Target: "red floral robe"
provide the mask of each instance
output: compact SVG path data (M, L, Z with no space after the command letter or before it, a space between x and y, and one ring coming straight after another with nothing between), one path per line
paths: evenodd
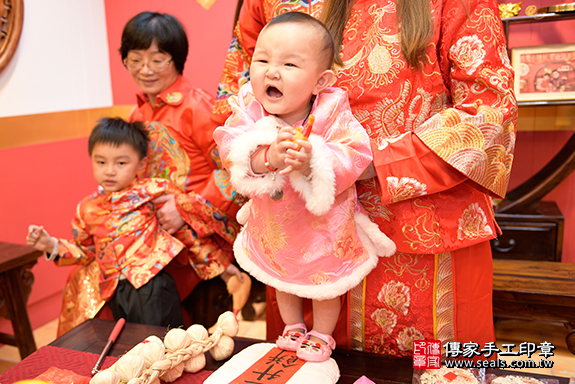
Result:
M343 298L344 308L334 335L338 345L371 352L404 355L411 355L413 340L424 339L485 343L495 341L491 313L492 264L489 243L499 230L494 220L490 197L503 197L506 191L513 157L517 108L513 90L513 71L508 59L497 3L493 0L430 0L435 27L431 43L425 51L422 70L410 68L401 54L395 0L356 0L344 32L342 45L343 67L338 68L336 85L348 92L352 111L370 135L377 178L357 182L359 197L371 217L399 248L396 256L382 260L366 279ZM298 11L320 17L322 1L245 0L238 21L214 108L214 114L226 116L230 112L226 101L248 78L248 67L258 34L266 23L278 13ZM268 339L273 339L283 329L272 291L268 290Z

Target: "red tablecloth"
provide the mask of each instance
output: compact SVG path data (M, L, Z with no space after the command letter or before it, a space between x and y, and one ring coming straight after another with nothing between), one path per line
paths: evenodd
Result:
M44 346L2 374L0 376L0 384L11 384L19 380L31 379L36 377L53 366L72 371L80 375L91 377L90 373L96 362L99 356L96 354L85 352L80 352L67 349L49 346ZM173 382L175 384L201 384L213 372L204 370L194 374L184 373L179 379ZM102 366L102 370L110 367L119 357L115 357L107 356Z

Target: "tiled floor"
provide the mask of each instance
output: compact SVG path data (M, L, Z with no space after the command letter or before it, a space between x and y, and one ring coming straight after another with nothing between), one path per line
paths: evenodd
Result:
M530 369L518 370L516 373L529 372L564 377L575 376L575 356L568 351L565 346L566 329L561 324L528 322L512 320L501 320L495 324L498 349L506 350L503 344L516 344L518 349L519 343L530 342L537 344L546 341L555 345L554 356L550 358L554 363L554 368L538 369ZM240 321L239 336L265 340L265 320L262 316L253 321ZM56 336L57 319L33 331L38 348L51 342ZM17 348L10 346L2 346L0 350L0 373L5 371L20 360ZM538 362L539 356L534 355L530 358ZM512 359L508 357L501 357L507 361Z

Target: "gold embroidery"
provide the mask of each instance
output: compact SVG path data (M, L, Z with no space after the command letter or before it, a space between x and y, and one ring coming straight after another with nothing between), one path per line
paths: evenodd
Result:
M410 294L410 288L402 282L395 281L391 281L385 284L384 284L379 293L377 299L388 306L398 313L403 315L407 315L411 297Z
M377 178L372 178L372 179L357 181L360 183L366 185L366 187L363 192L358 194L358 199L361 203L370 217L373 218L382 218L387 221L391 221L391 217L393 214L387 206L383 206L381 200L381 195L379 192L379 184Z
M502 125L503 117L501 111L489 106L482 105L478 107L476 115L468 115L460 111L448 110L434 118L417 134L432 150L449 163L476 182L500 195L505 192L513 158L514 126L512 122ZM452 124L454 120L453 113L464 114L466 119L461 118L461 122L453 126L444 124L444 116L448 113L447 123Z
M488 43L495 38L502 35L500 32L501 26L498 18L493 17L492 10L487 7L477 8L473 14L468 18L467 23L467 27L473 30L477 33L482 36L483 40ZM486 30L489 30L490 32L485 33Z
M440 247L443 243L441 235L439 232L439 222L435 214L436 212L436 207L432 205L428 206L421 205L421 199L416 199L413 203L416 207L429 210L416 219L416 225L406 224L402 229L402 233L407 240L405 242L410 245L410 248L415 251L419 248L429 249Z
M398 347L401 351L407 352L413 350L413 340L423 340L424 338L422 333L418 331L415 327L406 327L400 331L396 339Z
M343 67L338 68L338 75L343 71L347 72L347 76L339 78L338 86L348 90L353 86L355 91L361 96L364 92L377 87L383 87L398 79L400 72L406 68L406 64L401 55L397 31L392 31L383 20L384 16L395 12L395 6L392 4L382 7L374 5L369 8L367 17L364 21L357 12L352 11L344 38L344 44L348 41L359 37L362 41L361 49L345 60ZM365 71L362 65L367 65L371 71ZM359 84L365 85L368 89L358 88Z
M473 74L477 69L483 63L486 51L482 40L475 35L464 36L457 41L449 50L449 58L454 61L456 67L459 67L464 70L469 75Z
M455 340L455 333L454 326L455 322L454 313L454 298L453 283L452 256L451 252L446 252L435 255L437 265L436 276L434 301L435 313L434 336L443 343Z
M397 315L391 311L383 308L378 308L371 314L371 318L376 324L383 332L387 336L391 334L397 323Z
M330 282L330 277L323 271L319 271L313 275L309 277L310 281L315 285L319 285Z
M391 176L387 178L388 193L389 193L391 197L390 202L396 202L413 198L427 194L427 186L413 178L405 177L400 178Z
M382 354L394 354L390 343L386 341L390 336L397 323L397 315L390 311L382 308L378 308L371 314L371 318L382 331L381 333L373 335L366 342L366 347L370 352Z
M283 223L287 220L280 216L280 211L274 215L269 215L270 220L262 222L261 231L258 236L257 230L253 232L254 237L258 239L261 248L264 254L270 261L270 267L281 275L285 275L285 269L282 265L277 263L275 256L276 252L283 250L288 244L288 238L287 233L283 227ZM256 210L254 217L261 217Z
M392 257L385 259L389 261L382 261L382 263L386 268L386 272L390 271L399 277L403 275L403 273L408 273L414 276L421 276L415 281L414 286L422 291L428 290L431 282L427 276L428 272L428 266L426 265L421 269L416 268L420 257L418 255L396 252Z
M458 221L458 239L461 240L467 239L471 240L475 240L479 238L488 237L493 234L493 230L488 224L487 216L478 203L472 203L462 214Z
M364 338L365 337L364 330L364 325L365 321L364 317L365 313L365 294L366 278L360 284L350 290L349 296L350 302L350 349L362 351L365 349Z
M372 50L368 56L368 62L370 70L375 73L380 74L386 74L391 67L392 63L392 59L391 55L388 50L385 46L376 45Z

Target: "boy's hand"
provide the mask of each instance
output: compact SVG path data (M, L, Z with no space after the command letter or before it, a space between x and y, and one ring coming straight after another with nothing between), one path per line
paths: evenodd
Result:
M56 244L56 240L50 236L46 230L42 226L30 225L28 234L26 240L27 244L34 247L35 249L46 252L52 252Z

